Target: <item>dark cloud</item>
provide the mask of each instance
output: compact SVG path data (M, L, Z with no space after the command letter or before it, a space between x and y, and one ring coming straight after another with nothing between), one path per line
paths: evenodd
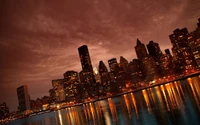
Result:
M20 0L16 1L10 0L0 0L0 7L0 65L0 102L6 101L11 109L16 111L17 103L16 88L23 84L28 84L30 95L32 99L46 95L48 95L48 90L52 88L51 83L52 79L62 78L65 71L70 70L80 71L81 69L77 48L83 44L87 44L89 48L91 58L94 66L98 67L99 60L103 60L107 65L107 60L114 57L119 58L119 56L123 56L129 60L129 61L136 57L134 48L136 39L137 37L146 44L151 40L160 43L161 49L172 48L168 36L176 28L188 27L192 31L196 26L197 18L200 18L200 4L199 0L157 0L153 1L145 0L117 0L72 0L74 1L66 0L27 0Z

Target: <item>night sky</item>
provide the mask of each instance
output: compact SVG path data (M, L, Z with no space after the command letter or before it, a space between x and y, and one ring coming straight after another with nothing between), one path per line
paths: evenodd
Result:
M0 103L5 102L7 103L11 111L16 110L18 105L16 88L24 84L28 84L29 93L32 100L48 94L48 90L52 87L51 80L61 78L63 78L63 73L68 70L81 71L81 66L77 48L84 44L88 45L91 58L93 65L97 67L100 60L103 60L107 66L107 60L116 57L119 62L119 57L123 56L129 61L136 57L134 47L136 44L136 39L139 38L142 42L146 44L151 40L159 43L162 50L172 47L168 36L173 33L173 29L187 27L191 31L196 28L197 20L200 16L200 0L114 0L30 0L0 0Z

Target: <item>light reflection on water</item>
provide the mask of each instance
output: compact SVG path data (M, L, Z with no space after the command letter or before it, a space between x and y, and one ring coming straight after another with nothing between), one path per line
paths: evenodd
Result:
M7 124L9 125L13 124L18 125L77 125L119 125L123 124L128 125L165 125L190 125L188 124L196 125L200 125L200 76L194 77L179 81L167 83L168 84L158 86L127 94L117 97L99 101L91 103L83 104L82 106L72 107L64 109L58 111L31 117L24 119L14 121Z

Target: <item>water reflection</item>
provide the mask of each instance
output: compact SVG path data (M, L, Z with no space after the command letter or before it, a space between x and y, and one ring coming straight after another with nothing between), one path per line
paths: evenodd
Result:
M72 107L42 115L38 116L34 116L26 119L14 121L13 123L8 124L38 125L48 124L57 125L79 125L83 124L94 125L119 125L123 124L130 125L134 124L143 125L154 125L159 124L169 125L167 124L175 125L179 124L186 125L191 124L191 120L193 125L199 125L200 123L200 75L195 77L189 78L184 80L172 82L162 85L151 88L146 89L132 93L125 94L121 96L116 97L94 102L84 104L80 106Z

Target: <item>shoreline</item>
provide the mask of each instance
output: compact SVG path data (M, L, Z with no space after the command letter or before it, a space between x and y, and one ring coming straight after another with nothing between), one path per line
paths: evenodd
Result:
M168 83L177 81L189 78L190 77L197 76L199 75L200 77L200 71L186 75L183 76L178 78L167 81L156 83L155 84L143 87L140 87L138 88L127 92L119 93L115 95L110 96L96 99L90 101L84 102L77 104L76 104L69 106L58 109L58 110L72 107L79 106L81 105L90 103L99 101L104 100L109 98L113 98L121 96L125 94L131 93L144 90L145 89L146 89L158 86L163 85Z

